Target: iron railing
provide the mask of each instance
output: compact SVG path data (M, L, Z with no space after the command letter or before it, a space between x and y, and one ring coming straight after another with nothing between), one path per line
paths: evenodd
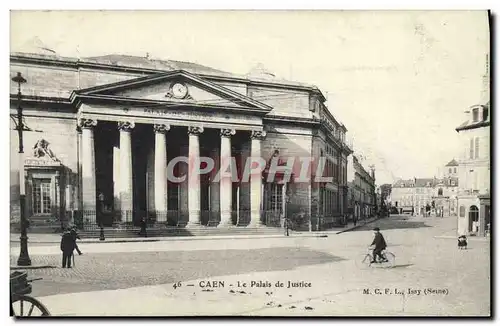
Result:
M119 211L110 212L103 214L94 210L84 210L82 211L69 211L62 215L59 221L45 225L53 228L54 232L58 232L68 227L73 225L82 230L97 230L103 227L110 227L124 229L138 229L141 225L141 219L145 217L147 224L147 228L157 228L186 227L189 221L189 213L184 211L174 210L150 212L137 210ZM335 227L340 227L347 224L351 219L340 216L330 216L314 215L310 216L303 213L289 213L287 218L289 222L289 228L298 231L320 231ZM268 227L283 228L285 224L285 218L282 212L272 211L260 211L260 224ZM221 220L221 212L204 210L200 212L200 227L218 227ZM252 225L251 214L251 210L239 210L231 213L231 225L235 227L244 227Z

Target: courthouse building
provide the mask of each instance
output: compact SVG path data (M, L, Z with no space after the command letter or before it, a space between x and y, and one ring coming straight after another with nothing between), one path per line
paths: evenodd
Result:
M19 161L17 132L13 118L11 128L11 221L19 219L19 167L24 168L28 216L32 227L45 224L72 223L85 227L137 224L143 217L160 226L277 226L288 213L306 216L340 216L347 205L346 164L352 149L346 142L346 129L328 110L323 93L313 85L281 80L260 66L247 75L236 75L193 63L120 55L110 55L88 58L71 58L45 54L10 53L11 78L20 72L27 82L21 86L25 130L24 137L25 158ZM232 156L236 158L238 174L242 175L247 157L261 157L268 162L274 156L286 163L288 158L308 157L316 160L323 155L327 161L325 171L334 179L330 182L299 182L297 165L286 166L292 178L266 179L267 169L260 175L251 175L248 182L224 179L214 182L215 169L195 182L167 180L166 171L171 161L181 156L189 157L190 161L200 157L212 157L219 166L222 158ZM18 105L17 84L11 81L11 114L15 114ZM176 165L176 176L190 175L189 165L181 162Z

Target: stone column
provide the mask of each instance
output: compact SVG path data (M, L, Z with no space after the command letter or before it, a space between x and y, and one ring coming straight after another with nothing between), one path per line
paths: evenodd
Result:
M211 152L211 157L214 162L214 167L210 173L210 185L209 183L210 191L210 221L219 220L220 216L220 181L215 182L214 180L219 171L220 167L220 156L219 147L215 147Z
M220 133L221 139L220 164L221 168L220 189L220 203L221 221L219 225L223 227L233 225L231 216L232 210L232 179L230 173L232 173L231 164L231 136L236 134L234 129L221 129ZM228 171L227 175L223 175L222 171L223 172Z
M199 171L200 165L200 156L199 135L204 131L203 127L192 126L188 127L189 143L189 161L188 184L188 209L189 219L187 227L193 226L197 226L201 224L201 219L200 221L201 214L200 210L201 202L200 179Z
M96 224L96 184L95 161L94 138L93 128L97 125L97 120L82 118L78 120L78 124L82 130L82 158L81 156L82 164L82 199L83 221L85 225L87 223Z
M171 129L169 125L161 124L154 124L155 138L154 168L154 199L156 215L156 221L160 223L167 223L167 177L166 173L167 169L167 159L166 136L166 132Z
M131 131L136 126L134 122L126 121L128 122L118 122L118 126L120 137L120 148L119 152L120 158L120 198L121 222L130 223L133 221L133 183L132 159L131 136Z
M250 176L250 207L251 213L249 226L254 227L258 227L262 225L261 217L262 197L262 178L261 174L253 174L253 172ZM252 131L251 138L251 158L257 158L261 157L261 141L266 137L266 131Z

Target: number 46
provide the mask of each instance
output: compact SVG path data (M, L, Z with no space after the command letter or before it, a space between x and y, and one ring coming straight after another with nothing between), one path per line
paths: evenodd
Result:
M181 282L178 282L173 284L173 288L176 289L182 285Z

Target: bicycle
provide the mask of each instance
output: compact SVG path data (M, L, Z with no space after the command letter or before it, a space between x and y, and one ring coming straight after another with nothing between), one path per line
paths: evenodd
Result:
M381 267L387 268L391 268L394 266L395 262L395 255L391 252L384 250L381 253L382 257L384 257L385 261L379 259L381 258L377 256L375 260L373 259L372 250L374 249L368 248L368 251L361 262L362 265L370 267L373 265L377 265ZM376 261L373 264L372 261Z
M32 292L32 287L30 283L37 280L41 280L42 278L27 280L27 272L18 272L16 271L10 274L10 287L11 297L10 301L11 309L11 316L20 317L45 316L50 316L48 309L38 300L28 295ZM31 304L31 305L25 316L25 303ZM34 312L39 312L35 314Z

